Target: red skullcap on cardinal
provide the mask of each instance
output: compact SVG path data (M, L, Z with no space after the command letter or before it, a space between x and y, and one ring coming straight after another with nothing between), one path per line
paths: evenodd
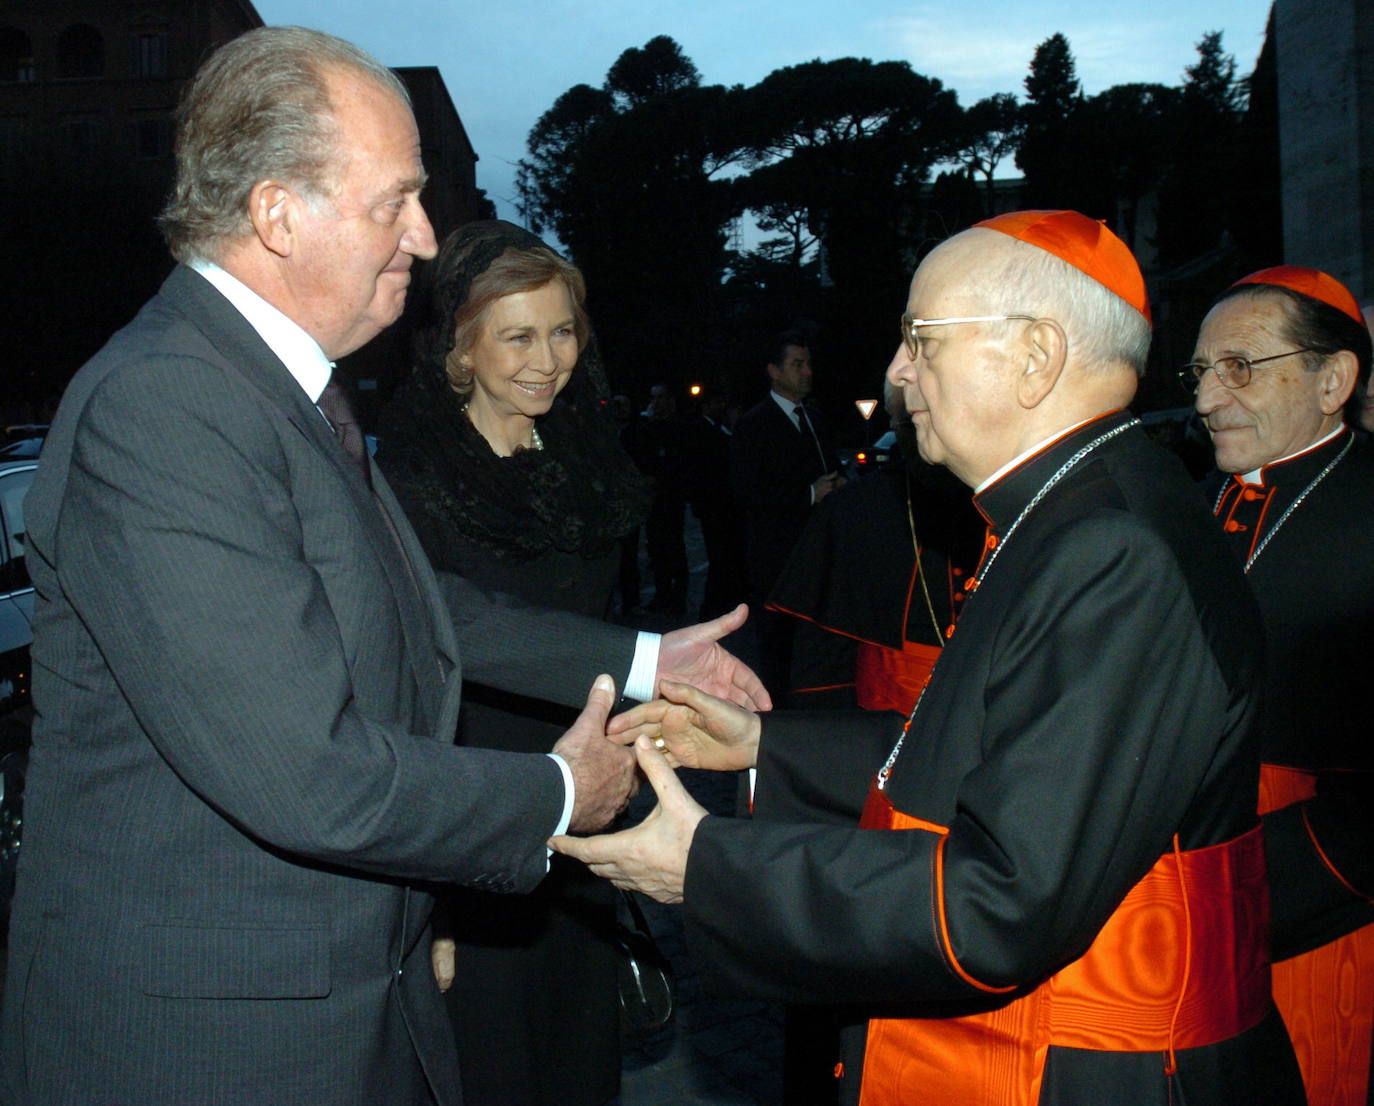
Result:
M975 227L997 231L1047 251L1088 275L1123 300L1151 322L1151 317L1145 283L1135 258L1126 244L1101 222L1070 210L1029 210L1003 214L975 223Z
M1236 281L1232 288L1247 285L1273 285L1287 288L1333 307L1363 326L1364 321L1356 300L1344 284L1322 271L1291 265L1282 265L1260 270Z

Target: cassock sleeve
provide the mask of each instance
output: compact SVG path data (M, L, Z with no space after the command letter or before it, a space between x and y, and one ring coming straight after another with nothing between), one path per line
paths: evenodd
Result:
M1004 615L958 631L988 636L967 658L987 666L982 703L967 703L975 733L913 731L909 742L972 742L971 767L957 782L947 837L933 830L869 831L813 824L740 823L714 817L701 822L689 857L685 895L689 941L713 985L785 1002L901 1002L985 998L992 990L1032 985L1082 953L1122 898L1166 850L1200 792L1228 726L1227 703L1235 702L1199 624L1197 609L1170 551L1155 533L1122 512L1111 510L1064 524L1015 562L995 565L993 571L1022 572L1019 591ZM922 770L919 746L898 760L895 774ZM833 733L835 758L847 756L845 733Z
M779 711L761 715L761 734L754 799L754 817L773 822L820 822L851 827L858 822L871 779L897 740L903 719L895 713L852 709L828 711Z

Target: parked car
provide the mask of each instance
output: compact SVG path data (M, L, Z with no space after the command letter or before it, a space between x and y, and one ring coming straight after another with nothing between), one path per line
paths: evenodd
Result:
M889 429L876 440L870 447L856 451L853 457L853 468L855 476L862 476L869 473L878 471L894 463L900 463L900 457L897 451L897 440L895 431Z
M19 459L34 459L38 457L49 428L46 424L16 424L4 427L3 439L0 443L0 461Z
M38 466L35 460L0 460L0 926L7 921L22 833L22 801L33 712L30 697L30 651L34 594L25 563L25 531L23 501Z

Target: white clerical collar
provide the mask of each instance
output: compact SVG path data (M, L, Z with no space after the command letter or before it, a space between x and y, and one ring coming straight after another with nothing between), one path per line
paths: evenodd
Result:
M1061 430L1043 439L1002 466L978 485L972 494L977 495L996 482L1013 469L1057 440L1067 436L1101 416L1095 415L1070 427Z
M313 403L317 403L332 374L333 366L315 340L300 326L234 276L211 261L195 260L189 266L212 284L244 318L285 366Z
M1240 481L1245 484L1264 485L1264 471L1273 466L1280 465L1318 448L1337 437L1345 428L1345 423L1340 423L1331 431L1320 439L1301 449L1284 457L1269 462L1239 477Z

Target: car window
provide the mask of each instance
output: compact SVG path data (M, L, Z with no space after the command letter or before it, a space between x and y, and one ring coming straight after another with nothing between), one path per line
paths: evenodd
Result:
M29 586L30 582L25 560L26 538L23 509L23 500L36 471L34 466L0 473L0 513L3 517L3 532L0 536L0 555L4 556L0 564L0 591L8 592Z

